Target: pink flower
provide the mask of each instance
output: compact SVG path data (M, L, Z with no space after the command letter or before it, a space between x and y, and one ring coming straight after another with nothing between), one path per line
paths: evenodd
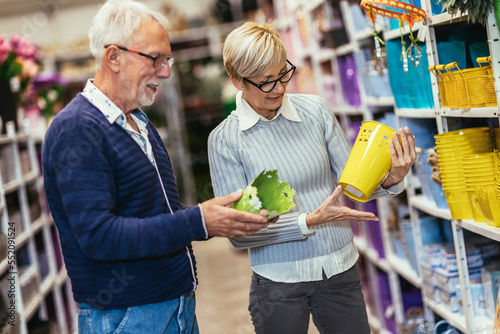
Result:
M5 60L7 57L8 53L12 50L12 46L9 40L10 39L7 39L5 35L1 34L0 35L0 64L2 64Z
M38 73L38 65L41 60L41 55L39 49L27 39L15 34L10 39L4 34L0 34L0 80L8 80L13 77L19 76L24 81L24 85L27 85L30 79Z
M34 77L38 73L39 67L39 66L36 62L31 59L27 59L25 60L21 60L20 62L23 66L23 68L21 76L25 78L30 78Z

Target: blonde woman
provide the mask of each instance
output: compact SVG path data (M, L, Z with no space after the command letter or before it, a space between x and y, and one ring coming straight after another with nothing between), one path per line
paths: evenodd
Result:
M297 205L292 211L281 216L277 222L251 236L231 240L235 247L248 250L253 274L250 292L249 309L256 333L282 334L307 334L310 313L320 333L370 333L356 262L359 256L353 241L353 235L348 220L364 221L379 220L373 213L358 211L340 205L337 200L342 190L336 183L342 173L350 151L338 122L322 98L312 95L286 94L286 87L293 76L296 68L286 57L286 49L272 25L249 22L234 30L226 39L223 52L224 66L234 85L239 91L236 98L236 109L209 136L209 160L214 191L217 196L225 195L244 187L263 170L278 169L280 177L285 180L296 190L295 201ZM388 176L371 198L400 193L403 189L402 181L416 159L414 140L409 128L396 132L389 145L393 162Z

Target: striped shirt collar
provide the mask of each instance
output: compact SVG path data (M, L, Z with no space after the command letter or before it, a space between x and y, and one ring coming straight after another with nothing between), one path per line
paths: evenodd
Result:
M284 94L283 101L274 118L269 120L264 117L260 115L244 100L243 96L243 92L239 91L236 96L236 108L235 113L238 117L240 121L240 130L245 131L251 128L255 125L260 121L267 122L271 122L278 118L281 114L287 119L291 121L298 122L302 122L295 108L291 102L288 94Z

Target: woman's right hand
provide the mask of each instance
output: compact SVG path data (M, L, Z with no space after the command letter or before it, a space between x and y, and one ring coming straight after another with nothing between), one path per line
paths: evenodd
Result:
M355 210L348 207L344 206L338 202L338 199L342 193L342 186L337 186L334 192L321 204L319 208L312 212L307 214L306 221L308 227L312 227L320 225L327 222L338 221L379 221L378 217L374 213Z

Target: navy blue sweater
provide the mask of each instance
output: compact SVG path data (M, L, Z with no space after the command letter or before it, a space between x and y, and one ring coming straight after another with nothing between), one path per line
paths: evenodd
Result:
M157 171L139 146L119 124L110 124L103 114L84 97L79 94L56 116L47 132L42 153L45 189L51 212L59 234L67 271L71 280L74 298L77 302L88 304L97 309L114 309L160 302L175 298L196 288L195 264L191 246L192 241L206 238L199 207L187 208L180 204L171 163L167 152L154 126L149 122L147 127L151 144L161 177L173 214L171 214L162 189Z

